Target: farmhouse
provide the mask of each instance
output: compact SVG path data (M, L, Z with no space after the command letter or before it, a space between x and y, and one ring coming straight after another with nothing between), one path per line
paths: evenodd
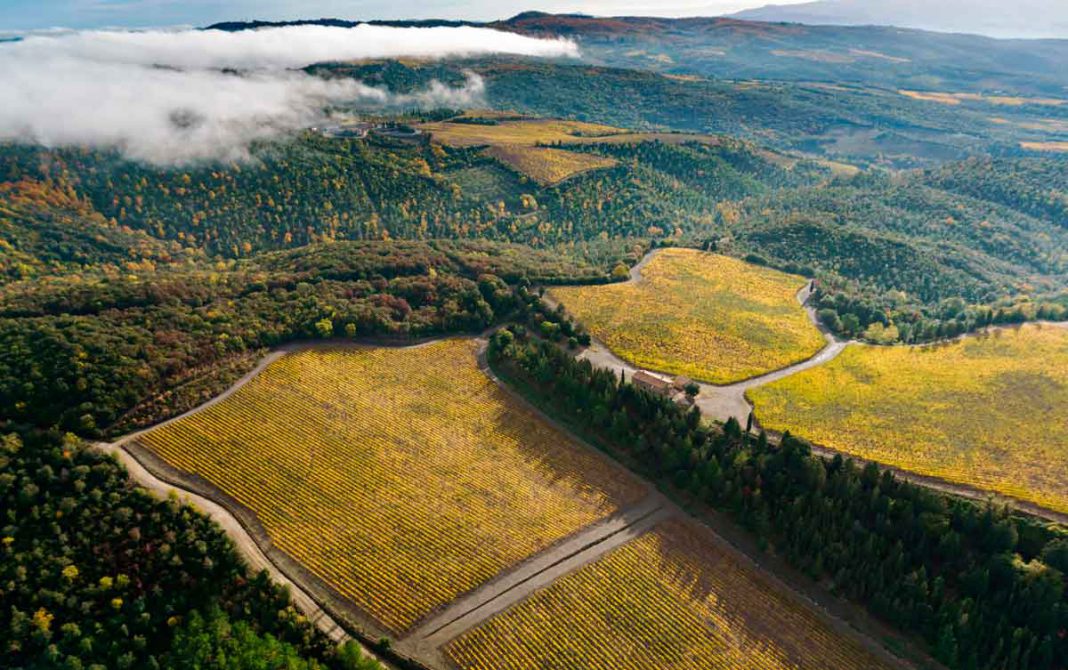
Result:
M673 389L677 391L685 391L686 387L692 383L693 383L692 379L686 376L680 375L674 378L672 385Z
M671 396L673 392L672 383L669 381L644 370L639 370L632 377L632 383L638 387L653 393L667 397Z

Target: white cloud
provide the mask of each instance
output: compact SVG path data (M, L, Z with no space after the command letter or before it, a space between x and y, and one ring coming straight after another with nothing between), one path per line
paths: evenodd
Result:
M200 160L232 160L244 157L251 142L280 136L320 121L326 105L348 103L366 106L469 106L479 101L484 91L482 80L470 74L465 85L454 89L434 82L426 90L402 96L352 80L323 80L295 69L316 62L404 56L430 58L495 53L535 56L575 56L575 44L562 40L539 40L497 31L472 28L394 28L367 26L348 29L309 26L231 33L217 31L135 32L102 31L30 36L22 41L0 45L0 141L35 142L48 146L81 145L118 149L131 158L163 165Z

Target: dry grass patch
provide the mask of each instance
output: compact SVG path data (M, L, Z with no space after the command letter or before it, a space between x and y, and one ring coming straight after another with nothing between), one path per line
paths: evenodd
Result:
M306 351L285 356L223 402L143 436L142 443L177 468L200 475L256 513L275 544L387 628L400 633L428 613L585 526L646 495L645 487L541 420L491 381L475 364L475 341L455 339L415 348L370 348Z
M948 105L958 105L965 101L974 102L982 102L994 105L1016 107L1027 105L1054 106L1060 106L1068 103L1066 100L1050 98L1032 98L1005 96L989 96L971 93L960 93L929 91L898 90L898 94L914 99L935 102Z
M1048 142L1021 142L1021 147L1028 150L1046 152L1061 153L1068 152L1068 141L1052 141Z
M544 185L553 185L576 175L592 170L613 167L619 163L615 159L590 154L566 151L558 149L537 147L499 146L488 149L486 153L519 172Z
M999 331L942 345L922 347L885 347L851 346L834 361L749 392L763 425L778 430L789 430L826 447L907 470L1008 495L1062 512L1068 512L1068 422L1064 421L1068 400L1068 329L1035 325Z
M805 279L724 256L685 249L665 249L643 269L641 282L600 286L552 288L550 295L561 303L615 353L638 366L718 384L732 383L778 369L811 357L826 343L796 299L796 294L807 283Z
M752 568L723 551L708 531L689 521L673 520L608 554L600 560L561 579L516 606L449 644L444 651L463 670L646 670L775 669L866 670L887 667L858 644L835 633L810 610L782 594Z

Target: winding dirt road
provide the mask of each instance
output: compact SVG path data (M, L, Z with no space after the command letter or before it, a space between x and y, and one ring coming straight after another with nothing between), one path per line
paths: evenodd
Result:
M796 293L796 298L805 310L811 322L823 335L828 344L812 357L792 365L755 377L728 385L718 386L706 383L698 383L700 391L695 402L704 416L717 421L724 422L733 417L744 423L753 408L746 397L747 391L828 362L840 355L850 343L837 337L820 322L815 308L807 304L812 295L812 283L808 282ZM577 359L590 361L595 367L611 370L617 374L623 373L629 378L640 369L616 355L600 339L592 338L591 345L577 355ZM659 252L658 248L649 252L630 270L627 283L639 283L643 281L642 271ZM559 303L547 294L543 299L552 309Z
M726 421L733 416L744 424L753 408L745 394L750 390L777 381L817 366L822 365L838 357L852 342L838 338L819 321L816 309L808 304L813 292L811 281L797 292L797 299L805 310L814 326L820 330L828 344L814 356L804 361L755 377L728 385L718 386L707 384L699 384L701 390L695 403L704 415L718 421Z

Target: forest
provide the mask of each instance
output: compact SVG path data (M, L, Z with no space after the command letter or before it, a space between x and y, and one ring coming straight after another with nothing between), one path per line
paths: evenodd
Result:
M166 170L124 161L103 152L12 148L0 154L0 175L8 180L0 196L0 220L9 252L0 263L13 301L41 300L25 282L33 277L74 272L199 272L227 259L253 259L264 252L346 240L453 239L525 244L611 268L626 256L619 250L657 244L708 248L819 279L819 307L828 311L828 324L845 336L919 343L989 325L1039 319L1063 320L1068 303L1068 228L1064 224L1065 191L1063 161L1053 158L977 159L893 175L873 171L837 176L820 163L770 152L750 143L723 138L713 143L660 142L552 144L617 160L617 166L591 171L554 186L541 186L474 148L455 149L433 144L393 146L372 141L329 139L310 134L291 144L263 146L253 164Z
M486 242L366 242L355 241L263 255L250 263L134 276L78 278L28 287L11 287L0 309L0 403L5 421L43 428L57 426L89 437L127 432L204 402L250 368L263 350L295 339L354 338L410 339L457 332L478 333L511 310L513 285L531 281L606 281L608 271L579 260L568 262L557 255Z
M1011 514L1007 509L946 495L903 481L872 463L863 467L839 456L829 460L813 454L807 444L785 433L780 442L747 432L733 419L719 429L703 424L696 409L688 410L569 355L551 342L532 335L526 324L499 331L490 342L493 367L533 402L623 462L661 484L688 506L703 504L728 513L757 537L764 550L783 556L791 565L834 593L860 605L896 628L921 637L936 658L950 669L1052 668L1068 656L1068 591L1064 588L1068 564L1068 537L1063 529Z

